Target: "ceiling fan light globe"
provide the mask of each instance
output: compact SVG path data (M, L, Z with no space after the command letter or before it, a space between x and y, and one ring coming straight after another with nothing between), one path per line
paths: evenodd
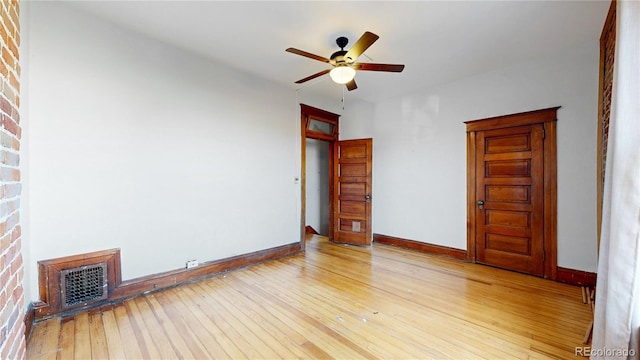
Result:
M345 84L349 82L353 79L355 75L355 71L353 68L346 66L339 66L332 69L329 74L332 79L335 83L341 84Z

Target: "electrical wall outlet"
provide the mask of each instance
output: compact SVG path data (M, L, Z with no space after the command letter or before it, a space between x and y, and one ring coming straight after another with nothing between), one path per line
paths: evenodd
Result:
M186 262L186 268L189 269L193 268L198 266L198 260L193 259L195 260L190 260Z

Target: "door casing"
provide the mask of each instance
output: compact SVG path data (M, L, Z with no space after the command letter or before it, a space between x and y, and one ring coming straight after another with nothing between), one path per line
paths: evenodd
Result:
M306 219L306 139L310 138L329 142L329 238L333 241L334 207L334 184L333 180L334 176L334 144L338 141L339 133L339 115L304 104L300 104L301 108L301 174L300 178L301 186L301 208L300 231L300 240L302 249L305 249L306 243L306 235L305 231ZM308 129L309 122L311 118L333 125L333 133L329 134Z
M341 213L337 207L340 202L337 186L341 183L338 178L339 168L338 152L340 151L339 130L339 115L300 103L301 109L301 174L300 178L301 186L301 204L300 237L301 247L305 250L306 242L306 142L308 138L326 141L329 143L329 167L328 171L329 177L329 240L336 241L338 231L337 226ZM367 190L365 230L364 240L352 242L347 233L343 231L341 242L357 245L370 245L372 241L371 216L371 165L372 139L358 139L356 140L348 140L344 142L367 142L368 165L366 177L368 186ZM332 133L316 131L309 126L312 119L328 124L334 125Z
M476 262L476 210L478 198L476 192L476 172L482 170L476 168L476 132L527 125L543 124L544 128L543 149L544 153L543 158L543 194L544 198L543 215L544 271L543 277L556 281L557 276L557 167L556 163L557 153L556 133L557 111L560 107L555 107L539 110L465 122L467 135L467 261Z

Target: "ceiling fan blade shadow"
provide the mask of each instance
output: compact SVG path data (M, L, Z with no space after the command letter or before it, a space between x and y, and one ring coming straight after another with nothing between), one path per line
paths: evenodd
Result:
M345 59L351 59L350 62L356 61L358 57L364 53L374 42L378 40L379 36L367 31L361 36L351 48L344 56Z
M400 64L389 64L367 63L356 63L351 66L356 70L372 71L395 72L402 72L405 66L406 65Z
M348 82L345 84L348 90L349 91L350 91L354 90L358 88L356 84L355 79L352 79L352 80Z
M330 69L326 69L319 72L304 78L299 80L294 83L299 84L300 84L316 78L320 76L324 75L330 72L332 70Z
M324 57L317 55L301 50L293 48L288 48L284 51L299 55L319 61L324 62L329 64L330 60Z

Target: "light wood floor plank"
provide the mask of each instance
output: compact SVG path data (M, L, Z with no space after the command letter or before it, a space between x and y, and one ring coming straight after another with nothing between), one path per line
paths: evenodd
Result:
M247 355L250 358L277 358L278 356L261 338L250 329L250 324L238 314L234 312L232 306L220 298L219 293L218 296L210 297L210 303L218 314L224 317L230 329L237 334L233 339ZM212 292L216 292L217 287L221 285L221 281L213 281L205 283L199 283L201 290L208 293ZM239 345L240 341L243 345Z
M201 295L192 290L193 285L187 285L178 289L177 294L181 301L185 304L188 309L198 321L198 324L191 324L195 327L202 327L207 333L199 333L199 336L212 338L214 342L207 342L207 345L214 347L219 347L222 352L219 356L214 356L214 358L221 358L242 359L246 358L246 356L206 313L208 305L202 302L202 298L206 297L206 295Z
M102 321L103 313L97 313L95 314L89 314L89 331L91 342L91 355L93 359L105 359L109 358L109 353L108 348L107 341Z
M27 346L27 359L141 358L146 359L200 358L225 359L317 358L356 359L360 358L493 359L575 359L574 348L582 346L582 338L592 315L589 306L582 303L580 288L490 267L437 257L389 246L355 247L331 243L325 238L316 236L309 239L305 253L230 272L216 277L128 300L110 310L77 314L70 320L50 319L36 324Z
M348 338L359 339L358 332L361 319L367 315L360 316L348 310L353 306L353 300L346 299L342 308L336 306L337 298L330 297L325 301L317 301L316 297L323 297L321 292L316 294L310 289L305 289L304 293L310 295L306 301L295 294L289 295L285 287L274 284L278 289L271 288L270 291L277 292L280 297L288 298L288 303L299 304L301 309L307 308L305 312L310 312L323 321L332 324L331 328ZM415 324L423 325L433 323L433 318L419 313L414 314L414 321L406 321L402 314L395 310L387 312L383 310L388 306L393 309L402 309L407 304L399 304L392 299L386 298L391 301L386 305L372 306L384 314L389 314L385 325L389 329L389 324L398 323L404 328L403 337L410 338L416 342L427 342L433 344L442 349L448 348L450 353L435 353L430 355L437 357L469 358L476 357L474 353L466 350L467 342L461 342L461 346L453 347L449 342L442 339L442 329L429 333L430 327L415 326ZM390 357L385 351L369 345L366 350L377 350L376 356L386 358ZM393 357L398 358L405 358L408 356L402 352L404 347L399 347ZM371 329L364 331L367 336L373 335ZM351 321L351 326L356 328L349 328L345 322ZM264 280L260 286L266 286L268 280ZM389 340L385 335L385 345L389 345ZM353 294L354 287L349 288L349 294ZM324 289L331 292L330 286ZM431 353L422 348L423 352ZM293 299L288 297L293 295ZM355 300L359 296L354 296Z
M277 316L289 326L294 328L303 333L315 344L321 344L321 348L332 358L345 358L352 359L369 357L374 358L358 345L345 338L317 319L298 309L280 298L278 294L267 291L254 284L252 290L261 299L270 303L270 312ZM240 276L256 276L243 272L234 274Z
M195 358L217 358L207 350L207 343L200 340L196 330L197 320L192 317L189 311L184 311L184 306L180 300L175 296L175 292L160 292L153 295L160 305L173 325L184 341L185 344Z
M432 342L439 342L442 344L442 337L448 337L446 329L428 334L429 328L422 329L421 325L435 322L434 317L437 313L432 314L417 312L409 315L403 314L402 310L406 311L412 308L412 301L408 301L400 297L389 297L388 293L384 297L386 303L377 303L374 301L368 301L369 310L361 307L359 313L354 313L348 314L350 318L354 318L358 319L367 318L374 320L389 315L393 317L393 320L389 319L386 323L396 322L407 328L411 327L412 329L406 332L418 335L422 339L428 339ZM315 294L312 298L319 299L317 303L313 304L311 308L321 308L327 304L342 305L335 311L343 313L349 313L348 309L353 308L358 306L357 299L370 299L375 296L376 289L365 288L361 295L357 294L358 288L358 284L351 284L348 294L356 296L342 298L340 303L341 294L345 292L340 284L341 282L338 275L325 272L320 281L326 282L330 285L322 288L323 290L308 289ZM450 354L450 356L461 357L467 357L474 356L473 352L463 352L465 348L468 348L468 342L464 342L455 347L449 346L458 350L455 354ZM378 313L375 318L367 315L374 312ZM400 354L396 354L396 356L407 357ZM451 338L455 339L455 335Z
M126 359L139 359L143 358L142 352L140 350L133 327L127 313L126 305L121 304L115 307L113 311L115 320L118 328L123 349L126 349L125 353Z
M504 293L509 290L501 291L495 291L499 288L493 286L475 291L482 296L462 298L451 292L444 290L435 293L431 290L435 288L442 289L433 284L425 283L420 279L414 278L407 282L403 277L393 276L388 278L386 288L398 286L394 292L400 294L405 288L409 294L416 294L415 299L418 304L446 309L447 313L454 317L467 316L463 313L458 315L455 311L461 309L470 310L477 310L471 313L485 317L480 321L489 322L496 317L496 312L500 313L504 319L505 314L509 315L506 319L511 332L520 329L514 325L525 324L522 335L531 337L535 334L542 336L549 332L553 332L561 322L564 329L574 331L573 335L566 335L571 337L584 332L584 323L580 321L580 326L573 326L572 322L563 319L567 313L564 306L556 303L549 306L540 306L537 300L542 297L538 294L529 292L528 297L535 300L526 307L519 305L519 299L515 298L509 307L505 303L491 301L495 293ZM587 307L583 307L580 312L580 317L589 316L589 311ZM551 339L558 339L558 335L562 338L563 334L555 334ZM349 277L357 278L359 274L351 273ZM502 298L512 299L510 290L509 297L502 296ZM380 278L384 278L385 274L381 271ZM549 282L541 279L533 279L542 281ZM520 274L512 274L514 275L525 276ZM375 288L375 283L371 286Z
M148 349L158 353L158 358L167 359L179 359L180 357L176 350L174 348L164 329L147 302L147 296L144 296L133 299L143 320L143 324L140 324L142 333L147 332L153 344L147 344Z
M58 360L71 359L74 357L75 346L74 342L75 332L75 320L71 319L72 320L66 320L62 322L60 331L59 346L56 359L57 358Z
M241 310L256 320L264 332L268 332L280 340L293 354L297 358L328 358L329 355L310 342L306 335L287 325L287 322L273 314L269 303L262 301L257 302L253 301L254 297L247 289L247 284L234 277L234 274L230 274L222 279L226 286L237 292L240 296L234 298Z
M46 323L41 323L32 328L31 334L28 340L28 345L26 349L26 357L29 359L39 359L41 355L48 349L44 349L44 338L46 330Z
M92 356L92 346L91 339L89 331L89 316L87 312L83 312L75 316L75 323L74 346L74 359L90 359Z
M156 346L149 331L147 330L143 315L140 311L135 300L131 299L126 301L124 303L131 326L142 357L146 359L158 359L162 357Z
M168 308L162 306L157 297L156 294L150 294L144 298L146 298L159 322L164 330L169 340L173 345L178 357L192 359L201 358L205 357L206 351L198 341L194 341L180 324L180 314L173 314L178 316L173 317L167 312ZM184 330L184 332L179 330Z
M202 296L203 303L202 305L205 313L209 320L215 324L220 329L223 341L234 344L228 348L231 351L235 348L241 351L242 355L239 358L246 358L250 359L262 357L256 348L245 338L243 334L236 329L233 325L236 319L231 319L215 300L212 296ZM201 283L196 283L186 289L191 295L198 294L209 294L209 289ZM216 281L215 278L210 281Z
M38 353L26 353L34 359L56 359L57 353L59 349L60 323L60 319L52 319L46 323L43 329L33 334L33 336L37 336L43 342Z
M286 326L273 317L267 320L268 316L258 304L247 300L244 295L231 287L226 280L227 276L224 276L223 283L218 288L217 292L226 303L233 307L228 310L236 314L242 314L240 320L243 321L252 332L260 337L278 356L286 358L305 358L310 356L299 349L298 344L291 343L288 330Z
M122 342L121 337L120 328L117 323L114 311L107 311L102 314L102 323L107 343L107 347L110 358L125 359L126 357L124 350L124 346Z
M492 304L486 300L486 291L479 292L480 296L473 298L471 303L458 303L454 293L443 296L438 292L434 297L431 285L421 290L419 279L414 279L409 283L404 283L404 278L395 276L389 279L389 283L383 285L385 289L394 289L394 294L399 294L408 299L414 298L417 305L422 305L428 309L442 311L448 314L452 319L463 318L468 322L481 324L484 328L513 337L514 332L519 333L520 338L511 338L511 341L516 341L523 347L532 348L561 357L573 356L574 347L565 346L559 354L556 348L549 348L539 341L530 339L535 337L544 338L547 332L555 332L556 328L551 326L539 332L526 330L521 330L517 327L513 327L513 324L519 321L519 316L514 316L509 309L505 310L509 316L504 316L505 308L501 305ZM530 306L524 314L529 314L528 323L530 327L536 327L539 308ZM349 278L357 279L359 275L350 268ZM454 311L461 309L466 311L472 309L468 314L459 314ZM491 336L489 340L496 342L501 337ZM504 331L501 324L508 324L509 328ZM563 313L556 313L557 317L562 317ZM329 274L334 271L325 269ZM375 282L371 287L376 288ZM557 333L550 336L562 335ZM347 256L340 253L340 257ZM536 297L535 293L529 295ZM384 279L384 274L379 277ZM458 344L454 347L465 345ZM348 261L354 261L353 257ZM338 281L332 278L332 282ZM419 294L417 297L412 294ZM330 263L326 261L322 264ZM476 319L480 321L470 321ZM334 269L332 266L327 268ZM521 274L512 274L522 276ZM354 267L357 271L358 267Z
M315 318L324 323L327 323L332 330L344 336L355 340L375 356L384 358L395 357L408 358L412 355L402 350L395 354L390 354L390 348L384 344L373 343L369 340L375 338L376 332L370 327L370 323L363 321L365 317L351 312L340 306L341 302L333 298L326 301L321 299L325 296L320 292L316 292L312 286L306 286L300 296L296 296L293 294L287 294L287 288L292 283L269 283L269 290L277 293L290 304L297 304L298 310L307 312ZM268 279L264 278L261 286L267 286ZM256 277L265 275L264 274L254 273ZM368 329L361 329L366 326ZM314 309L310 313L309 309Z

